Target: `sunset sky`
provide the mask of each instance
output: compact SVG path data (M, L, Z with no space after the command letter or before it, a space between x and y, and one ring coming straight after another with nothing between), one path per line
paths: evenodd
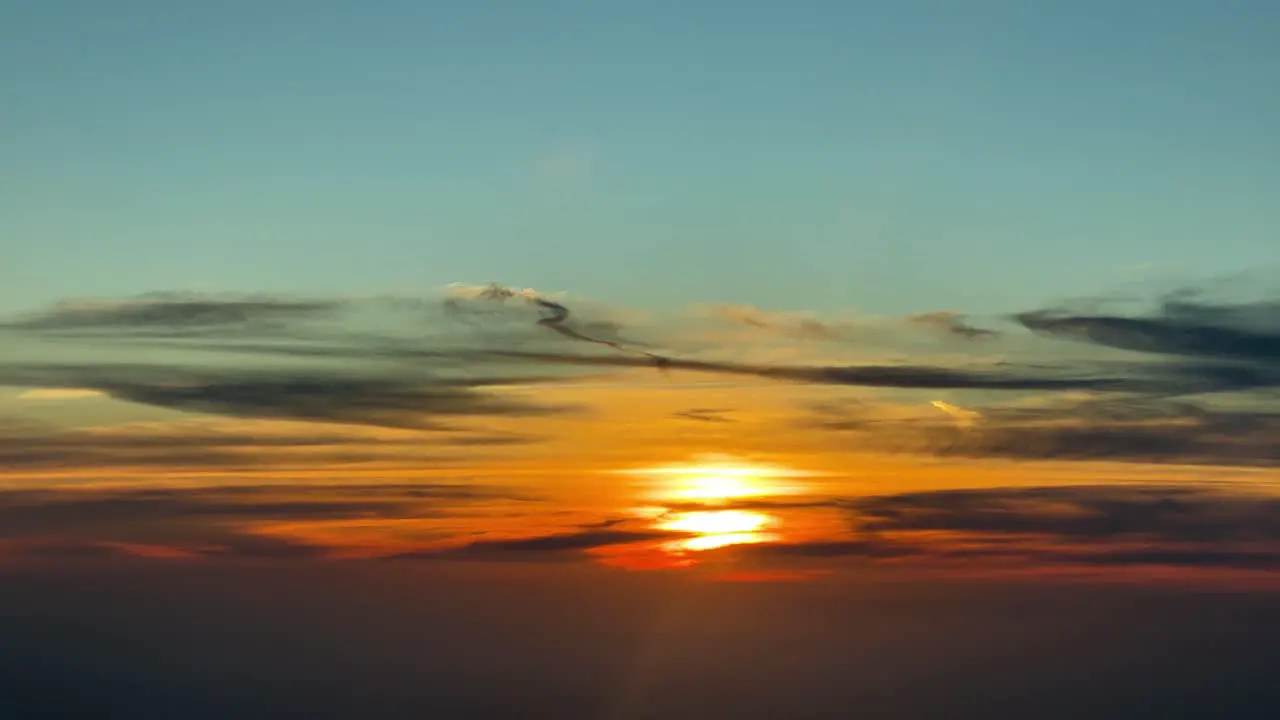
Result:
M771 592L836 593L851 587L1006 588L1221 590L1266 596L1280 588L1280 126L1280 6L1258 2L665 2L622 5L578 2L0 2L0 574L24 604L25 577L197 577L204 602L239 573L263 572L277 610L304 587L347 587L304 573L377 574L377 583L451 582L495 603L514 587L550 587L538 608L597 591L624 605L688 582L740 611ZM634 677L609 702L637 702L649 686ZM29 595L32 609L65 592L51 585Z

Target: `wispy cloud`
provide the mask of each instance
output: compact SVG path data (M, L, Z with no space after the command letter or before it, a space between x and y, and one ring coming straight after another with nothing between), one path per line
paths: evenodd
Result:
M944 311L939 311L911 316L909 320L920 325L936 330L945 334L956 336L968 340L975 340L994 337L1000 334L993 330L975 327L965 322L965 316L959 313Z
M1274 439L1280 431L1280 414L1264 410L1210 408L1195 403L1121 396L1114 399L1065 402L1041 406L993 406L979 414L943 403L941 408L951 416L961 411L960 421L941 423L925 417L894 418L877 416L859 408L825 408L799 422L802 427L824 429L854 448L950 457L1120 461L1272 466L1280 462L1280 449Z
M399 554L395 557L405 559L499 560L506 561L554 560L566 561L587 559L585 551L685 537L689 534L650 529L624 529L608 527L591 527L556 533L513 538L480 539L457 546L422 550Z
M0 384L64 385L81 393L86 388L119 400L198 413L419 429L456 429L440 419L486 416L536 417L568 412L573 408L526 401L485 390L485 386L537 382L536 378L502 377L448 378L422 373L376 371L368 373L312 368L273 372L255 368L233 370L175 366L108 364L0 365Z
M677 380L697 377L918 393L921 408L932 402L945 413L894 422L870 421L851 407L808 420L802 427L844 432L863 447L956 456L1042 458L1091 458L1273 464L1276 417L1264 408L1280 384L1276 346L1280 333L1276 302L1211 303L1186 293L1165 299L1154 313L1125 315L1041 310L1013 314L1023 329L997 333L972 326L958 313L941 312L876 323L877 342L901 334L899 353L870 352L858 346L857 323L733 306L713 306L710 314L733 326L761 329L789 339L841 340L811 362L767 362L730 333L720 342L685 342L691 328L707 328L708 308L640 323L635 313L577 300L568 294L457 284L438 296L407 300L208 298L173 294L60 306L6 326L11 348L55 330L84 357L108 347L116 361L0 361L0 383L29 388L30 395L98 392L117 400L193 413L453 432L468 421L487 418L514 420L567 416L582 408L539 399L536 389L545 383L644 371ZM952 354L930 355L911 340L923 326ZM1034 411L1008 404L1031 393L1065 400ZM692 412L681 417L709 422L724 418L716 413ZM1062 339L1072 340L1082 352L1058 353ZM938 399L943 391L967 394L962 400ZM1082 392L1090 396L1084 405L1065 401ZM227 327L253 328L252 333L226 333ZM982 355L965 355L979 339Z
M682 419L706 423L731 423L736 421L728 415L731 411L722 409L712 408L695 408L679 412L675 416Z
M429 463L437 465L466 459L456 450L485 448L488 453L497 447L518 445L534 441L535 436L479 431L379 434L338 429L322 433L323 426L301 423L227 421L215 422L177 422L112 426L75 430L33 424L0 432L0 465L12 472L44 470L81 470L87 473L108 469L136 468L162 472L201 470L233 470L303 468L334 468L355 464L403 465Z

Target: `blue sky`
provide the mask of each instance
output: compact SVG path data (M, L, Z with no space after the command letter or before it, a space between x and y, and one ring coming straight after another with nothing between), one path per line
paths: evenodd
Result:
M715 301L779 308L900 313L946 308L998 313L1113 289L1151 276L1203 277L1277 264L1280 186L1278 5L1267 2L1059 2L999 1L599 3L234 1L207 3L0 0L0 244L0 312L19 311L70 296L126 295L159 290L371 293L424 290L452 281L501 282L643 305Z

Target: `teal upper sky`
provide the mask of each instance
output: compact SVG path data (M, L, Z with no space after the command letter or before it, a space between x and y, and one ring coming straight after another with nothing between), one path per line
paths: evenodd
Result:
M1108 290L1151 276L1208 276L1280 262L1280 41L1280 3L1257 0L991 0L558 2L247 0L201 3L160 0L0 0L0 312L20 310L69 296L123 295L160 290L371 293L422 290L453 281L507 283L642 305L709 301L891 313L950 308L993 313Z

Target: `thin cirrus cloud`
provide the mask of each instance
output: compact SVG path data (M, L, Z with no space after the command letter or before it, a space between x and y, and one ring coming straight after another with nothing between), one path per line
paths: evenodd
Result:
M960 313L945 311L937 311L910 316L909 320L922 326L934 329L942 333L969 340L976 340L997 337L1000 333L994 330L974 326L966 322L965 316Z
M254 471L294 468L338 468L351 465L459 464L472 456L456 451L484 449L486 455L503 446L516 446L535 441L534 436L489 432L434 433L426 437L419 433L377 434L366 432L318 432L316 424L266 422L227 421L165 424L159 427L122 425L103 430L88 429L72 430L50 425L7 426L0 435L0 464L12 473L56 470L89 472L106 468L163 471L227 470Z

